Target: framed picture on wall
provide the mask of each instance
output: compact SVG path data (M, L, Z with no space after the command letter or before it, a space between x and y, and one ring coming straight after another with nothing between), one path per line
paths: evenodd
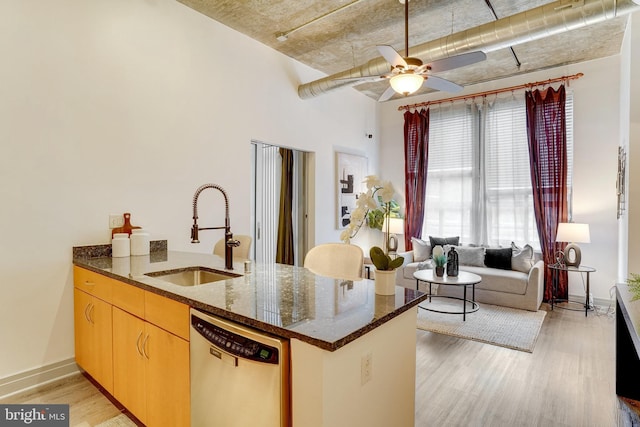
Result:
M337 209L337 229L345 229L350 224L351 213L356 206L356 200L360 193L366 190L366 186L363 181L367 173L367 157L354 154L340 152L336 152L336 175Z

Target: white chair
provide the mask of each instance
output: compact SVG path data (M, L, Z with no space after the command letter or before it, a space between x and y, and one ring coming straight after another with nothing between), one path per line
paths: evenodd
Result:
M232 237L240 242L239 246L233 248L233 259L240 259L244 260L249 259L249 253L252 241L251 236L243 235L235 235ZM225 238L218 240L215 245L213 250L213 254L225 258Z
M308 252L304 262L304 267L319 275L340 279L355 280L361 280L362 274L364 257L362 249L355 245L340 243L329 243L319 245L314 247Z

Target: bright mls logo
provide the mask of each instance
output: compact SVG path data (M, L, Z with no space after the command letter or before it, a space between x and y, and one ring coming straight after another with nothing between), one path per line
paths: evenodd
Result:
M45 405L16 405L0 405L0 427L25 426L52 427L69 427L69 404Z

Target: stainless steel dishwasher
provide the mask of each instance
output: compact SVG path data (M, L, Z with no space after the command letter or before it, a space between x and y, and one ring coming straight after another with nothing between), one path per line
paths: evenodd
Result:
M191 381L191 423L193 427L273 426L283 427L290 426L289 357L289 341L267 336L257 331L199 311L191 309L190 349Z

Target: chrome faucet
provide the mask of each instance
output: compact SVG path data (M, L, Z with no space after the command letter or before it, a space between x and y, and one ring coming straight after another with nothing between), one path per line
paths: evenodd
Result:
M191 243L200 243L198 236L198 232L201 230L225 229L225 269L233 269L233 247L237 247L241 244L238 240L234 240L230 229L229 204L227 194L223 188L215 184L204 184L197 189L194 195L193 202L193 217L194 223L191 230ZM197 208L198 198L201 192L208 188L213 188L219 190L223 195L225 202L225 225L218 227L211 227L199 228L197 221L198 217L197 212Z

